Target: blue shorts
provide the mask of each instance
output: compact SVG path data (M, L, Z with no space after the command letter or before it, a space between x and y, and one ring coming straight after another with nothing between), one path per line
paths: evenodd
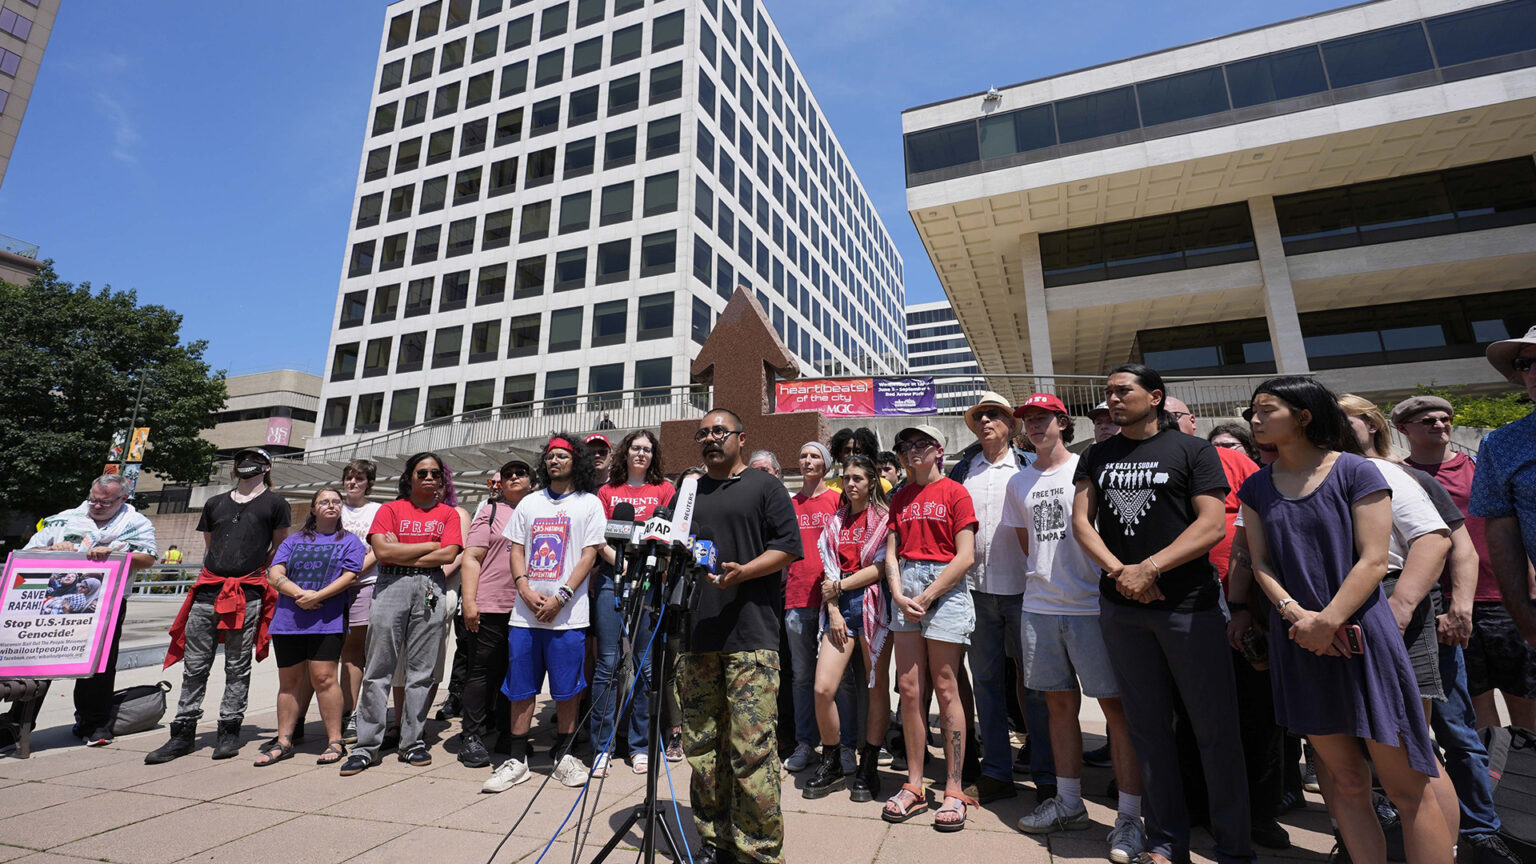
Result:
M848 630L852 633L861 634L863 630L863 617L865 588L862 588L843 593L839 598L838 605Z
M508 639L510 656L506 677L501 690L510 701L515 702L535 698L542 689L547 672L549 680L551 697L557 702L564 702L577 697L588 686L584 677L586 633L584 629L554 630L513 626L509 628Z
M1096 699L1119 698L1118 686L1097 615L1066 615L1033 613L1024 611L1021 620L1024 677L1027 689L1043 691L1074 691L1080 689L1085 696Z
M969 645L969 638L975 627L975 611L971 595L963 579L929 607L920 622L911 623L894 603L889 628L892 632L920 632L925 639L965 645ZM915 561L902 559L900 563L902 595L909 598L915 597L935 581L948 562Z

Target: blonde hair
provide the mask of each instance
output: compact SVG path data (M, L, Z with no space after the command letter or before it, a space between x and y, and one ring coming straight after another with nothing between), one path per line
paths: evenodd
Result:
M1348 417L1362 417L1371 430L1371 445L1377 456L1388 459L1393 459L1395 455L1391 442L1388 421L1379 406L1362 397L1352 394L1344 394L1338 397L1338 404Z

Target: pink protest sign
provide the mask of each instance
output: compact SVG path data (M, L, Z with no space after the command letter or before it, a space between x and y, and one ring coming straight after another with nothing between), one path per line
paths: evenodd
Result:
M131 586L132 576L128 556L116 552L103 561L94 561L74 552L21 551L9 554L0 582L0 677L31 678L81 678L103 671L110 655L111 635L116 627L122 599Z

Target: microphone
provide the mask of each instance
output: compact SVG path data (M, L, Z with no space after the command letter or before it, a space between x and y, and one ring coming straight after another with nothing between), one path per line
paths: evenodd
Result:
M692 612L697 600L697 584L700 577L718 572L718 556L710 526L700 525L695 536L691 538L688 554L679 557L682 562L678 569L677 577L671 581L668 606L687 612Z
M612 517L606 521L604 535L606 542L615 549L615 568L622 573L626 546L635 542L636 524L633 504L629 502L620 502L614 505Z
M676 514L672 521L677 537L688 537L691 532L698 491L698 475L689 475L683 481L678 493Z

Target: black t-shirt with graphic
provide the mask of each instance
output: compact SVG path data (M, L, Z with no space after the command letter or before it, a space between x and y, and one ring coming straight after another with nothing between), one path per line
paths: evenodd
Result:
M1230 487L1215 448L1203 439L1168 429L1140 442L1120 434L1092 446L1080 460L1074 481L1088 480L1097 495L1096 528L1111 553L1127 565L1141 562L1168 546L1195 521L1194 499L1203 492L1224 495ZM1112 580L1101 576L1100 595L1111 603L1188 612L1217 606L1221 587L1207 555L1203 555L1178 567L1164 569L1156 582L1165 599L1144 605L1121 595Z

